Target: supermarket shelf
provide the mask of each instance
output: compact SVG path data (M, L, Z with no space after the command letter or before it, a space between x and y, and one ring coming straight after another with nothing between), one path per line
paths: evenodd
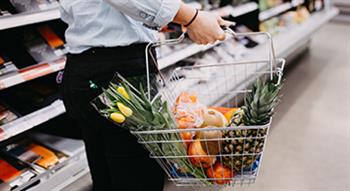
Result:
M62 58L55 61L47 63L41 63L22 69L17 72L15 72L0 76L0 90L11 87L18 84L50 74L61 70L64 69L65 63L66 58Z
M295 0L291 2L288 2L281 4L277 6L264 11L259 14L259 20L262 21L268 20L268 19L278 15L287 11L300 5L304 3L304 0Z
M331 8L330 10L320 12L312 14L310 18L302 24L294 27L273 37L274 45L276 52L276 58L287 58L297 52L299 48L304 46L311 38L314 33L321 27L338 14L339 10L335 8ZM245 59L251 60L257 57L259 58L263 57L266 53L266 46L259 46L253 49L252 49L247 52ZM216 98L213 100L207 100L212 105L222 105L230 99L232 99L229 97L225 99ZM233 88L243 84L249 79L247 78L245 79L240 79L241 81L235 84L231 84ZM245 70L249 70L249 68L245 68ZM254 70L256 68L250 68ZM220 83L225 83L224 81Z
M68 139L63 143L66 148L62 150L57 149L67 154L70 154L64 150L74 150L74 155L71 155L66 163L47 172L40 177L40 184L27 190L30 191L44 191L48 190L53 191L60 191L64 188L70 184L74 182L83 176L89 173L89 171L86 154L85 153L85 149L83 141L73 140ZM37 136L41 138L44 136L47 141L43 142L53 142L58 139L53 136L48 136L44 134L40 134ZM51 145L47 145L53 148L58 149ZM74 146L74 149L70 148Z
M182 49L162 58L158 59L158 65L159 69L163 69L176 63L189 57L198 53L202 51L205 51L212 48L217 45L221 43L222 42L218 42L218 43L207 45L201 45L195 44L193 43Z
M65 187L88 173L89 171L84 145L83 141L59 137L44 134L40 134L37 136L44 136L46 140L43 142L46 146L49 142L48 146L52 148L57 149L56 147L51 145L53 145L62 143L69 147L65 149L71 150L71 153L65 153L70 155L68 159L62 162L50 169L38 175L20 187L13 190L16 191L20 191L24 189L30 191L44 191L48 190L53 191L57 191L61 190ZM33 186L31 186L37 182L39 183ZM63 152L66 151L58 149ZM74 148L68 148L72 146Z
M286 32L281 33L273 37L276 51L276 57L284 57L286 58L307 42L316 31L333 18L340 12L337 8L331 8L331 9L312 14L310 18L300 25L290 29Z
M41 109L27 115L17 119L4 125L0 126L0 141L3 141L28 130L43 123L64 113L65 113L65 108L62 100L57 100L50 105Z
M54 9L45 10L37 12L22 13L6 16L4 16L0 17L0 30L3 30L17 27L32 24L48 21L58 19L60 18L60 13L58 8L52 8Z
M346 0L334 0L334 4L336 4L346 6L350 6L350 1Z
M341 13L349 14L350 12L350 1L348 0L336 0L335 2L334 0L334 5L338 7L340 9Z
M212 12L217 14L221 16L222 17L230 16L230 15L234 17L239 17L237 16L243 15L258 9L258 4L255 2L248 2L250 3L245 3L245 4L234 7L230 5L225 6L212 11Z
M273 36L273 39L276 56L278 58L287 58L295 52L301 47L305 45L311 39L313 34L320 28L337 15L340 11L336 8L331 8L331 9L311 14L310 18L309 18L303 23L299 25L296 25L286 29L278 34ZM264 52L265 54L264 46L259 46L255 48L250 50L247 55L247 59L251 59L255 57L261 57Z

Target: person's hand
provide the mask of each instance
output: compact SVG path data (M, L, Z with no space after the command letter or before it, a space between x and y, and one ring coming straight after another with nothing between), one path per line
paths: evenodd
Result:
M224 40L226 36L224 31L222 30L220 26L227 26L232 24L232 22L226 21L216 14L208 12L203 11L199 11L197 16L195 17L196 11L197 10L193 8L183 3L182 3L176 15L173 20L173 22L184 26L189 25L187 28L187 32L191 40L199 44L207 44L216 42L218 40ZM192 21L193 17L195 19Z
M202 11L200 11L195 19L187 29L187 32L191 40L199 44L210 44L215 42L219 40L222 41L226 38L225 32L223 30L220 26L223 26L227 24L227 21L224 20L219 16L213 13Z

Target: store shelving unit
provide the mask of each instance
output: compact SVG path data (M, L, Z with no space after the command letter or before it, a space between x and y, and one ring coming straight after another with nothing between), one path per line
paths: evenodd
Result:
M325 10L320 12L313 15L304 23L298 26L291 27L291 29L273 37L275 45L275 48L277 52L277 56L282 57L287 57L291 55L297 49L303 44L307 42L311 37L313 33L326 23L332 18L337 15L339 11L335 8L331 8L330 10ZM185 48L175 52L168 56L158 59L159 68L163 69L170 66L175 64L180 61L200 52L208 50L215 46L216 46L224 42L211 45L200 45L192 44ZM252 56L260 51L258 47L252 50Z
M58 19L60 18L60 13L58 8L52 8L54 9L45 10L37 12L21 13L13 15L5 16L0 17L0 30L2 30L28 25Z
M250 3L245 3L245 4L234 7L230 5L225 6L216 10L212 11L213 12L221 16L221 17L225 17L229 16L238 17L238 16L246 14L255 10L258 9L258 4L255 2L248 2Z
M29 181L20 187L13 190L15 191L19 191L25 188L30 191L35 191L50 190L57 191L62 189L76 180L89 172L83 141L68 139L65 138L59 150L69 155L69 158L52 168L44 172L39 174ZM0 126L0 143L33 128L65 113L65 109L62 100L56 100L47 106L17 119L13 121ZM57 72L64 69L66 58L61 58L53 61L35 64L11 73L0 76L0 91L22 83ZM33 24L56 20L60 18L60 13L58 7L36 12L21 13L0 17L0 31ZM45 135L40 135L41 140L46 138L45 143L60 142L51 137L45 137Z
M314 14L304 23L291 29L284 33L281 33L273 37L274 46L277 59L278 58L287 58L291 56L299 49L305 46L310 40L315 32L326 23L338 14L339 10L335 8L331 8L331 9L319 12ZM259 58L263 57L266 53L266 46L261 46L247 51L245 59L249 60L253 59L257 57ZM210 104L221 105L227 102L230 97L226 99L214 100L209 100ZM240 81L236 84L231 84L232 87L226 87L229 89L241 84L248 79L240 79L241 81L237 80L235 81ZM255 68L245 68L246 71L250 69L255 70ZM223 81L222 84L226 84Z
M209 50L210 49L218 44L222 43L220 42L219 42L212 45L203 45L191 44L186 47L171 54L162 58L158 59L158 67L161 69L163 69L176 63L184 59L203 51Z
M83 141L72 139L66 138L62 138L50 135L42 134L31 134L30 137L40 141L45 142L47 146L61 151L70 157L55 166L36 176L28 182L13 191L20 191L24 188L28 187L27 191L42 191L46 190L55 191L59 191L79 178L83 176L89 172L87 166L87 162L84 145Z
M5 75L0 76L0 90L8 88L18 84L22 83L41 77L54 73L63 69L64 69L66 58L62 58L48 63L41 63L24 68L16 72L9 73Z
M334 0L334 5L338 7L340 10L343 15L344 13L344 17L345 15L348 20L350 16L349 17L350 13L350 1L348 0ZM349 23L349 20L348 21Z
M285 58L289 56L299 48L306 44L311 38L314 33L321 27L337 15L340 11L336 8L330 8L332 9L322 11L314 14L307 20L303 24L299 25L277 35L273 37L277 57L285 57Z
M1 126L0 128L2 132L2 136L0 136L0 141L3 141L8 139L19 134L39 125L43 123L64 113L65 112L65 108L62 101L60 100L56 100L56 101L49 105L41 109L29 114L19 118L13 121Z
M262 21L268 20L270 18L274 17L291 9L299 6L303 4L304 2L304 0L295 0L291 2L286 2L281 4L277 6L264 11L259 14L259 20Z

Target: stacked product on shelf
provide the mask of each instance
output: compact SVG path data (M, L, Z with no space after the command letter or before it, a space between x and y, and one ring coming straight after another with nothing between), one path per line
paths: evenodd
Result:
M1 147L0 152L0 165L1 169L0 174L0 191L21 190L41 190L45 189L38 184L38 182L48 181L44 178L50 176L51 173L57 171L62 168L69 165L69 159L75 155L77 155L84 158L84 156L80 156L83 152L77 148L82 147L82 142L61 137L38 133L32 133L26 138L19 138ZM71 146L73 148L68 148L67 146Z
M56 8L59 6L58 1L54 0L10 0L11 3L15 8L18 12L31 12Z
M0 175L0 190L5 191L9 191L14 189L14 188L22 186L32 178L36 176L36 174L31 170L30 166L23 162L14 158L6 156L2 156L2 154L0 154L0 170L1 168Z
M301 7L294 11L289 11L285 13L280 16L271 18L271 19L265 21L260 24L260 30L266 32L268 32L274 35L275 35L288 29L295 26L303 23L310 17L310 13L309 12L305 7Z
M308 10L312 13L312 12L316 12L321 10L323 9L325 5L323 0L305 0L305 4Z
M14 72L5 74L5 71L0 69L0 89L4 89L15 85L21 83L57 72L63 69L65 64L65 53L66 55L65 43L63 37L64 25L60 23L50 22L43 24L39 24L32 26L26 26L16 29L12 29L1 31L0 29L0 41L2 42L0 46L0 57L4 58L5 64L1 66L11 66L12 72L17 68L19 69ZM1 52L6 53L6 56L1 56ZM10 71L7 68L6 71Z
M43 172L45 170L53 167L67 159L67 155L59 151L53 149L29 139L24 139L7 145L2 149L4 153L12 157L14 157L28 164L39 172Z
M4 10L0 9L0 17L3 16L7 16L12 14L10 13L6 10Z
M56 60L61 57L66 53L64 48L64 44L63 40L59 38L49 26L45 25L44 25L31 30L26 32L23 37L24 44L29 54L33 57L35 61L39 63L42 62L46 62Z
M59 92L57 84L55 82L55 76L50 75L45 78L40 78L35 80L30 83L21 84L12 88L7 89L3 90L0 94L1 99L5 101L6 103L10 105L23 115L25 115L47 106L56 100L61 96L57 93Z
M0 76L5 74L18 71L18 69L6 55L0 50Z
M0 17L5 16L10 16L12 14L16 13L15 9L14 8L11 4L10 2L6 1L0 1Z
M259 7L261 11L265 11L266 10L277 6L282 4L283 2L284 4L284 0L259 0Z
M19 116L19 114L18 114L14 111L9 108L5 103L1 102L0 103L0 125L3 125L12 121L18 118ZM0 138L1 140L1 136L0 134Z

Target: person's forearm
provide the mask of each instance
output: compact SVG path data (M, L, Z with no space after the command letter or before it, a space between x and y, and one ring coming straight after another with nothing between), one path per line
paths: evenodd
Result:
M184 3L182 3L179 10L174 18L173 22L181 25L185 25L189 23L196 13L196 9L192 7L187 5Z

